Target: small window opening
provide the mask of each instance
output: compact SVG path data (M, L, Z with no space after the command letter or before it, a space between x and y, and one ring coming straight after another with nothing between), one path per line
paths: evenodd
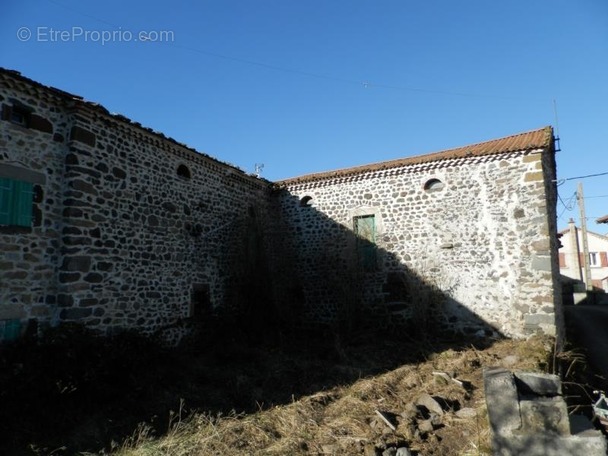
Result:
M300 201L300 206L303 207L311 207L312 205L312 197L310 196L304 196Z
M13 123L25 127L29 127L31 115L28 110L18 105L13 105L10 111L10 115L9 120Z
M190 317L198 321L204 321L211 311L210 288L208 284L202 284L193 284L192 288L190 308Z
M177 175L182 178L186 179L190 179L191 177L191 173L188 167L182 164L177 168Z
M438 179L434 178L429 180L424 184L424 190L429 191L435 191L442 190L445 186L445 184L441 181Z

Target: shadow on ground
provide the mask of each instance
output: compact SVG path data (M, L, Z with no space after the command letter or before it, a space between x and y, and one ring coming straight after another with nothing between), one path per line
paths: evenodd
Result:
M322 331L295 334L271 344L254 340L239 332L216 331L213 339L208 337L192 341L187 350L162 348L153 341L131 333L124 333L111 339L96 337L79 327L65 327L48 332L39 345L34 341L26 341L11 347L4 347L0 353L0 398L0 454L14 455L41 454L65 455L112 450L112 441L119 444L135 432L139 423L148 423L159 437L169 430L171 420L194 411L225 415L233 411L248 413L291 402L299 397L341 385L406 364L423 361L434 352L448 348L471 347L471 341L445 337L414 340L395 334L368 333L348 340L332 337ZM492 342L477 339L478 346L488 345Z
M453 297L449 289L463 285L455 277L446 277L441 263L429 269L425 278L409 268L395 253L380 248L366 231L356 232L286 193L278 202L277 211L297 208L297 217L261 217L253 207L243 220L240 238L233 253L239 266L227 276L226 316L208 308L198 313L192 338L179 349L164 348L155 341L127 331L109 338L97 337L77 325L51 329L41 340L27 339L12 347L0 347L0 454L48 454L61 455L107 451L135 433L138 423L147 422L159 436L168 431L172 419L194 411L214 414L247 413L291 402L298 398L402 366L423 361L435 352L471 346L472 333L479 344L485 336L487 344L501 336L498 331ZM445 333L449 327L468 331L469 337ZM195 247L202 250L205 239L200 237ZM267 218L277 221L274 226L267 226Z

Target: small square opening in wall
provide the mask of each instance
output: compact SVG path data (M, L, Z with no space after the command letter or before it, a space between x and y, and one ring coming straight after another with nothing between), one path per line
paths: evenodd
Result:
M202 321L211 312L210 289L208 284L197 283L192 285L190 308L190 312L189 317L195 320Z
M27 128L30 126L31 118L31 109L25 107L17 104L11 105L3 105L2 114L2 118L14 124Z

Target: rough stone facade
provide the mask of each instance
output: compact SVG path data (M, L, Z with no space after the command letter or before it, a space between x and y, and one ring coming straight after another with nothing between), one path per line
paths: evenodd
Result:
M3 177L20 178L34 182L34 219L32 228L5 226L0 233L2 282L0 294L0 318L42 322L77 321L109 331L118 328L132 327L150 331L168 327L209 307L230 302L233 290L238 289L247 240L255 226L255 218L266 211L270 185L227 164L221 163L118 116L110 115L102 108L61 92L39 86L10 73L3 73L0 100L6 111L16 106L25 111L27 125L15 124L9 117L1 121L0 156ZM37 129L32 120L33 115L44 120L45 130Z
M282 213L291 242L288 248L298 257L296 272L299 277L310 318L333 318L341 312L339 297L349 290L363 289L365 305L402 311L439 312L445 325L463 329L487 329L488 324L506 335L520 337L538 330L552 334L561 326L561 304L556 290L559 278L555 240L555 168L552 131L546 129L509 138L513 144L489 143L442 153L335 172L306 176L283 182ZM353 234L357 217L373 216L375 250L372 267L361 267L361 255L367 249ZM540 136L531 142L530 134Z
M78 321L107 332L126 327L151 332L176 326L184 319L201 316L210 308L238 309L252 297L280 314L284 321L351 321L368 311L411 319L439 315L443 324L466 330L492 329L517 338L538 330L552 335L561 327L559 293L555 293L559 277L555 230L555 163L551 128L448 152L289 180L274 184L245 173L73 95L40 84L7 70L0 70L0 178L32 185L32 222L27 226L0 226L0 321L25 323L32 321L51 325L61 321Z

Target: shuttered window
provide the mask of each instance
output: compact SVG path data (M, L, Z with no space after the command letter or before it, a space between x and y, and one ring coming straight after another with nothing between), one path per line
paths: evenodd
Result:
M0 178L0 225L5 225L30 227L32 222L32 205L33 185L32 183L5 178Z
M362 265L365 270L372 270L376 269L376 232L375 219L374 215L368 215L364 216L358 216L354 218L354 230L357 237L357 248L360 260Z

